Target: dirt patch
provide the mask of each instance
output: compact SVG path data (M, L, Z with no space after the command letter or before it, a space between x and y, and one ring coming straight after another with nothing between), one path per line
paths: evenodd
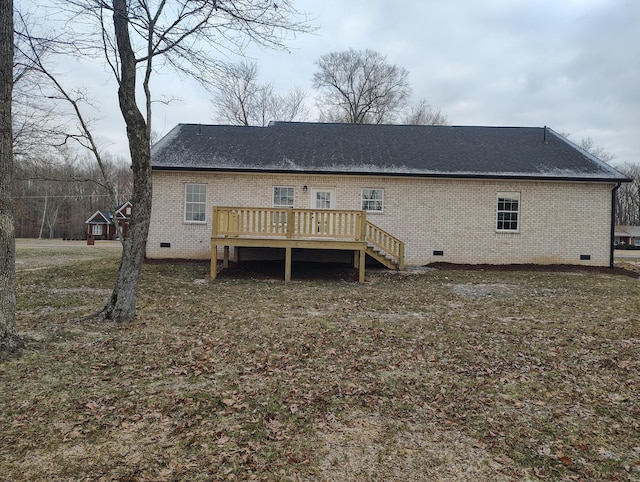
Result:
M320 464L323 480L335 482L369 480L392 480L415 481L435 480L445 482L449 481L476 480L510 481L518 470L514 469L514 462L507 457L496 457L486 451L483 443L471 439L458 431L444 429L436 422L397 426L384 422L382 418L370 415L355 418L342 423L325 423L319 434L324 446L321 450L323 458ZM518 479L523 480L521 472Z
M509 297L517 295L523 289L516 285L511 285L503 283L498 284L459 284L453 286L453 290L458 296L469 297L473 298L486 296L493 297Z

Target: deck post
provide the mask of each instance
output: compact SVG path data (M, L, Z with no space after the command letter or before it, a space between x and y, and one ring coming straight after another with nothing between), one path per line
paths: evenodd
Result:
M354 268L358 269L359 267L359 261L360 257L359 250L354 250L354 265L353 263Z
M405 253L405 247L404 243L401 243L399 247L399 270L404 270L405 268L405 263L404 259Z
M291 279L292 257L292 249L289 245L285 249L285 282L289 282Z
M212 279L216 279L217 271L217 245L213 244L212 243L211 250L211 259L210 264L211 262L210 278Z
M212 237L216 237L217 236L219 231L218 228L218 208L213 206L212 211Z
M363 246L359 251L359 283L364 283L365 279L365 245L363 245Z
M358 232L356 234L356 240L359 241L366 241L367 221L366 215L366 211L362 210L360 214L360 224Z
M227 245L223 246L223 268L225 268L225 269L229 267L229 246L225 246Z

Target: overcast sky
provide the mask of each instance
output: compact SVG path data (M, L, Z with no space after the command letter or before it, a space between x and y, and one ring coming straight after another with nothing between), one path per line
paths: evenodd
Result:
M297 8L308 13L318 30L289 42L290 52L250 51L252 58L258 62L261 80L273 82L280 94L297 85L307 90L311 106L315 93L311 86L316 61L321 55L334 51L369 49L383 53L388 61L409 70L414 99L425 98L444 113L453 125L513 126L548 126L561 133L570 133L575 143L588 136L615 156L613 165L640 161L640 0L394 0L296 0ZM168 106L155 104L154 129L163 135L178 123L218 123L206 91L195 83L168 72L155 78L152 85L156 97L177 95L181 100ZM74 73L77 81L84 81L106 97L96 96L101 101L99 135L113 153L126 154L126 138L117 105L116 91L89 69Z

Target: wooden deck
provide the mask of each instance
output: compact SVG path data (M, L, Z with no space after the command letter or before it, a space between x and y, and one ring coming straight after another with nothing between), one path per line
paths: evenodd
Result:
M365 258L368 254L392 269L404 269L404 245L400 240L369 222L364 211L325 210L276 208L214 207L211 243L211 278L215 279L217 274L217 246L223 246L223 268L229 267L229 247L252 247L285 248L285 281L289 281L291 277L292 250L298 248L334 250L349 250L354 252L354 267L359 270L359 281L364 283L365 271Z

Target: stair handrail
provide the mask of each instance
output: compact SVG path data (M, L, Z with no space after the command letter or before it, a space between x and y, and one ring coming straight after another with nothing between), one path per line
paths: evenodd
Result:
M366 231L366 241L384 252L389 254L397 263L400 270L404 270L404 256L405 244L401 240L374 224L367 220Z

